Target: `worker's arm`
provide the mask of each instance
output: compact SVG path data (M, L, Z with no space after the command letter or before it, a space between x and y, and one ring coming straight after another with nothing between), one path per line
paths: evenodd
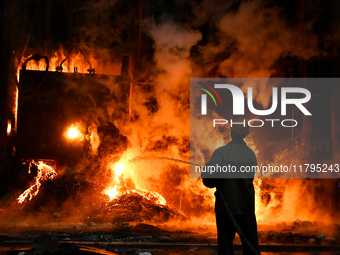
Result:
M209 161L205 166L205 172L202 171L201 175L203 182L203 183L206 187L211 188L217 187L219 183L221 180L217 178L213 178L214 174L209 172L208 169L209 166L216 166L218 163L220 166L223 160L222 153L218 150L216 150Z

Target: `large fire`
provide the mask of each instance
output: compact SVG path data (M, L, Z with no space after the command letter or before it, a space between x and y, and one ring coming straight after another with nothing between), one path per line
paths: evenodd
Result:
M129 162L117 158L101 168L106 168L110 174L111 178L107 185L100 191L106 195L108 201L113 202L120 197L127 194L137 194L160 205L165 205L174 206L179 200L179 210L185 207L181 201L187 199L187 203L192 202L188 197L192 195L194 197L198 194L203 195L205 199L204 204L213 207L214 201L213 190L207 190L201 183L197 184L196 180L188 178L181 184L181 190L176 200L168 194L164 190L157 192L150 186L144 185L147 189L142 188L137 184L141 183L134 176L134 171ZM266 180L259 179L254 181L256 196L256 212L258 220L264 222L270 220L275 221L272 217L268 217L274 212L277 213L281 210L289 211L289 202L285 201L285 197L280 194L285 192L284 187L286 180L274 180L277 186L276 190L269 188L265 185ZM24 192L18 199L18 203L23 203L26 199L31 199L38 194L41 185L41 181L48 179L53 179L57 174L52 168L40 161L32 164L36 164L39 170L38 174L31 187ZM74 72L87 73L88 63L79 52L65 62L63 72ZM65 132L65 137L71 141L78 140L85 137L78 124L72 124ZM168 121L173 118L177 121L177 117L168 113L168 108L175 108L171 101L164 101L166 106L159 110L158 121ZM280 214L276 221L294 221L298 217L304 217L300 219L309 220L309 214L295 214L294 210L290 214ZM54 68L60 64L66 57L64 53L56 52L50 61L50 70L55 72ZM39 70L44 71L46 67L46 63L42 60L37 63L31 60L27 65L27 70ZM165 150L169 145L161 142L164 136L154 143L155 150L160 150L159 158L165 158L161 150ZM93 131L91 135L91 142L96 141L95 151L100 145L100 140L97 132ZM256 154L260 154L252 138L248 137L248 144ZM169 144L176 143L176 139L170 140L177 135L175 130L173 134L169 135ZM171 151L178 159L180 154L175 147L170 147L174 149ZM219 145L221 146L226 143L222 136L219 139ZM197 216L197 212L192 209L186 209ZM152 132L150 132L151 139L158 136ZM184 123L173 121L178 127ZM144 147L147 152L148 146L152 149L151 143ZM143 146L148 142L142 141L139 146ZM141 137L146 134L139 134L138 139L143 140ZM297 202L298 198L289 198ZM96 70L101 70L96 64ZM202 134L209 135L204 130ZM282 189L282 192L277 192L277 189ZM175 163L183 167L182 163ZM172 79L177 76L173 74ZM96 61L91 59L91 63ZM175 83L178 81L169 81ZM203 214L207 215L208 211ZM291 193L296 189L292 189Z
M135 193L140 195L158 204L166 205L166 201L159 193L144 190L138 187L136 183L133 179L133 173L128 170L126 166L122 163L119 162L115 164L109 164L113 175L112 181L110 187L104 190L104 194L108 195L110 200L113 200L124 194L131 194ZM126 179L126 175L129 176L131 182L132 180L132 185L128 183Z
M321 13L301 1L226 1L176 1L170 4L165 1L150 8L150 2L138 1L127 8L123 1L90 0L86 1L65 1L60 7L53 1L43 1L42 9L33 1L27 1L20 7L7 3L9 18L3 32L12 31L4 48L11 50L4 59L4 67L10 62L10 69L5 68L12 78L6 85L8 95L13 95L7 129L10 150L7 157L15 164L2 177L11 179L1 189L16 194L7 201L1 201L0 228L4 231L33 230L59 233L64 232L88 232L95 241L92 233L106 231L109 242L115 241L115 234L129 230L139 223L163 226L168 230L172 228L179 232L196 231L215 238L216 227L214 213L215 189L207 189L199 178L191 178L189 164L205 165L215 149L228 143L231 137L228 127L211 130L211 126L199 125L190 116L192 99L189 86L191 77L240 78L262 77L271 80L276 77L336 77L338 35L332 0L324 4ZM268 172L254 179L255 197L255 212L259 225L261 242L266 243L263 232L267 229L273 242L287 244L283 237L290 236L294 245L303 239L294 235L300 231L304 236L315 230L315 236L305 239L306 243L322 245L327 231L320 233L321 224L333 225L337 230L330 245L339 242L339 216L340 196L339 179L280 179ZM301 126L286 132L267 132L256 127L245 140L257 156L258 165L269 163L273 166L291 164L300 165L303 160L338 161L339 127L340 120L336 115L339 108L335 95L340 90L328 91L324 86L311 95L323 99L306 107L323 114L321 121L307 119L297 110L287 111L287 118L301 118ZM272 104L271 87L277 85L265 82L252 84L255 109L267 109ZM21 71L23 63L36 53L48 57L49 69L45 60L26 62L26 70L40 71ZM21 159L32 159L28 169L37 176L23 174L25 166L16 166ZM36 154L20 153L35 151L26 148L36 140ZM230 118L211 111L211 118ZM25 89L34 88L34 95L25 95ZM169 234L162 233L161 242L168 240ZM197 151L197 158L191 158L192 147ZM196 137L191 133L191 126L198 130ZM33 132L33 136L26 136L21 130ZM46 117L44 122L37 118L40 113ZM51 165L47 159L54 159L58 165ZM15 76L20 83L15 91ZM29 101L31 107L22 107ZM14 71L12 58L16 58ZM133 236L125 240L136 241ZM62 114L52 114L60 109ZM22 194L16 193L20 186ZM40 139L44 135L50 139ZM288 83L283 86L294 86Z
M119 163L110 163L108 167L112 173L113 178L110 185L102 192L107 195L110 201L115 199L124 194L138 194L149 200L161 205L166 205L166 201L163 196L156 192L150 191L140 188L135 180L133 180L133 172L129 171L127 164ZM81 52L68 57L63 66L62 72L73 72L86 73L88 72L89 64L82 54ZM71 141L82 141L84 137L81 124L75 123L70 126L65 132L64 134L67 139ZM39 180L42 180L43 174L45 172L40 172L40 175L36 177L36 182L18 198L18 202L22 203L28 196L30 201L38 192L41 184ZM49 70L54 71L66 57L62 50L57 53L56 51L50 59ZM36 70L45 71L46 67L46 63L43 59L39 61L29 61L26 66L26 70ZM90 62L96 64L96 71L97 70L102 70L100 63L93 58L90 58ZM38 169L44 169L42 166L43 163L39 161ZM30 56L23 58L20 62L21 64L32 55L28 55ZM19 70L21 65L18 65L17 77L19 81ZM91 144L92 142L92 134L91 136ZM97 68L98 63L99 68ZM44 165L46 167L50 166Z

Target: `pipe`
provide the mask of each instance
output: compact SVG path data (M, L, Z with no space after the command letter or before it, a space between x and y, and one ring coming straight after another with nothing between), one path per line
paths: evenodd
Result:
M35 55L25 60L25 61L22 66L22 70L26 71L26 66L29 61L33 60L38 61L43 58L46 62L46 67L45 74L42 80L38 86L33 90L28 92L22 92L22 90L19 86L19 83L16 84L18 89L19 94L22 96L30 96L37 92L44 83L48 73L49 65L49 59L45 56L41 56L37 54L35 54Z
M169 160L179 162L192 165L201 167L200 165L196 164L186 161L185 161L178 159L166 157L159 157L157 158L162 159Z

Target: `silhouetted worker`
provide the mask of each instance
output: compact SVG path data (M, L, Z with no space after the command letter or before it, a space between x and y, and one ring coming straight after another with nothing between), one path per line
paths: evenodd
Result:
M260 254L257 233L257 224L255 214L255 198L253 182L254 172L245 173L240 171L241 167L252 166L257 166L257 160L255 154L247 145L243 139L249 134L249 126L244 127L242 124L234 124L231 129L231 134L232 140L226 145L215 150L211 158L205 168L212 166L218 168L217 165L223 167L236 170L234 173L227 172L210 174L209 172L202 172L203 184L210 188L216 187L217 191L215 193L216 198L215 205L216 220L218 236L218 255L234 254L233 247L233 242L236 230L233 223L233 217L245 236L254 248L253 250L244 244L247 242L241 237L244 255ZM221 197L216 193L221 191L231 212L232 218L228 215Z

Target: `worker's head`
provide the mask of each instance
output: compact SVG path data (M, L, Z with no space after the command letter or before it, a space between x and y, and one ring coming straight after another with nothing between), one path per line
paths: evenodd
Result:
M231 135L233 139L236 138L244 139L249 133L249 125L248 127L247 122L245 122L245 126L241 124L236 124L232 125L231 130ZM244 122L242 121L236 121L239 122Z

